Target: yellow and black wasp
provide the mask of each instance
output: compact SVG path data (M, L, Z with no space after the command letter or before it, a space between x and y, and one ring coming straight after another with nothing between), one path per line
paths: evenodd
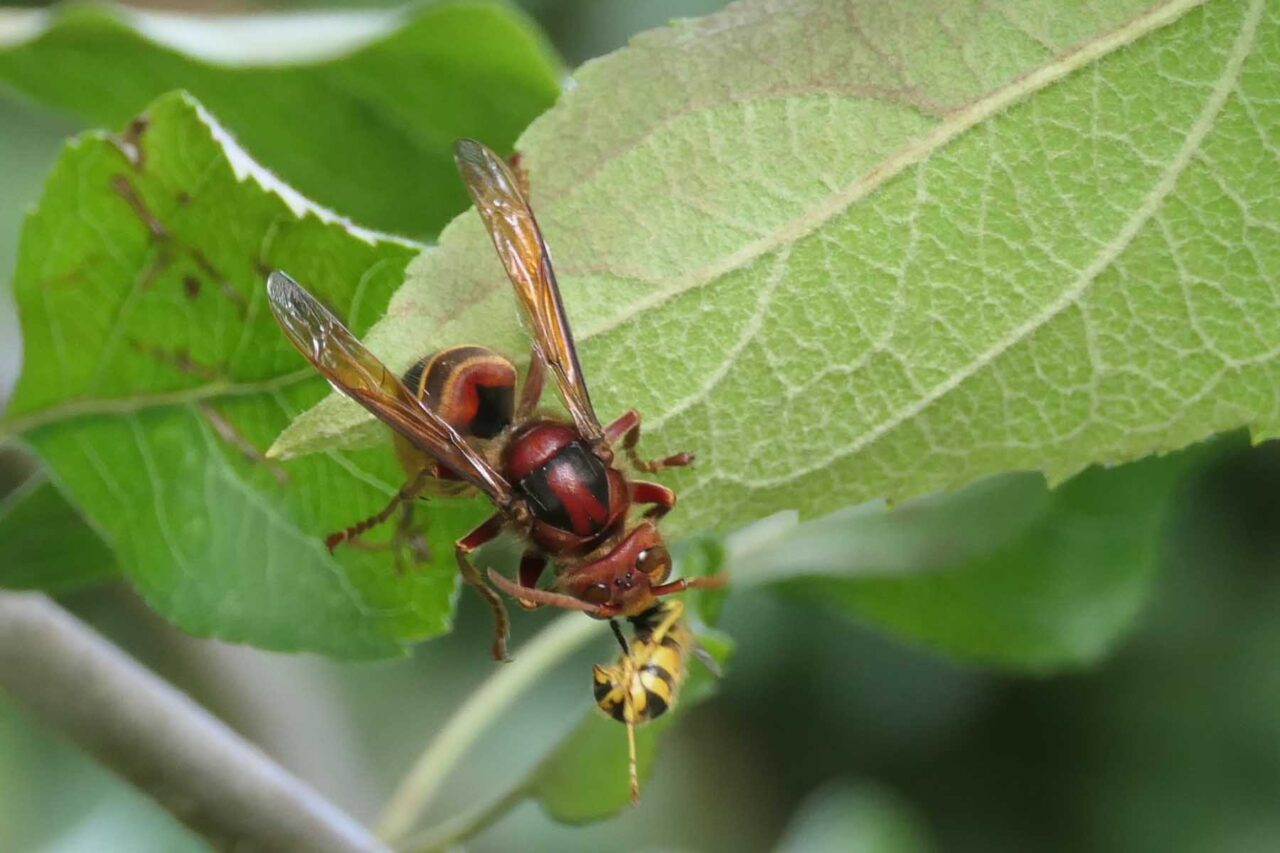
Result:
M674 706L686 674L689 652L696 652L714 673L719 674L714 660L699 647L692 631L684 619L684 603L673 599L661 599L650 608L628 619L633 628L633 637L629 643L615 619L610 624L623 651L615 664L594 666L594 694L598 707L606 714L626 725L628 738L630 790L633 804L640 800L635 735L635 727L658 718Z

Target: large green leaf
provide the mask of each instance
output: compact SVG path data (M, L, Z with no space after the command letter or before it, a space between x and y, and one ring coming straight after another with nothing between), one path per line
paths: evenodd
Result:
M67 501L36 461L13 448L0 448L0 588L31 588L60 592L113 576L116 572L114 557L102 538L90 527Z
M491 2L452 2L408 12L366 12L211 19L126 11L107 6L70 6L50 12L11 12L0 20L0 43L23 39L0 51L0 83L104 127L120 127L161 93L187 89L211 109L253 156L306 195L370 226L423 236L433 235L464 206L466 196L454 178L449 146L456 137L469 134L503 148L557 97L559 66L536 27L511 7Z
M648 452L696 451L697 467L669 475L682 499L668 526L675 533L736 525L787 507L810 515L877 497L904 500L1008 470L1042 470L1056 483L1094 462L1122 462L1245 425L1262 437L1280 428L1275 389L1280 383L1280 160L1273 140L1280 137L1280 7L1262 0L1127 0L1091 4L958 2L924 16L910 3L746 0L712 16L643 35L617 53L583 67L573 88L519 142L599 409L610 417L633 405L646 415ZM474 213L447 228L439 249L420 258L368 340L393 366L403 367L433 342L477 341L523 352L508 287ZM276 445L282 454L364 444L372 435L367 414L333 397L295 422Z
M780 590L871 623L899 636L957 657L1015 669L1042 670L1091 663L1113 649L1147 601L1164 554L1165 523L1186 474L1225 447L1222 441L1109 469L1091 468L1050 491L1039 474L1000 474L952 494L915 500L895 509L872 506L849 509L791 528L746 554L729 568L737 587L771 584Z
M933 849L923 816L890 791L871 784L855 786L837 783L824 787L807 797L791 820L776 848L779 853L825 853L838 850L848 853L922 853Z
M271 268L288 268L362 330L379 314L417 247L359 230L313 211L301 197L260 170L189 96L162 97L123 138L91 133L69 145L49 178L43 199L24 229L15 285L28 357L1 434L17 434L40 454L54 479L116 550L122 568L155 608L188 631L278 649L307 649L348 656L394 655L404 642L444 630L450 622L456 574L447 546L448 531L463 525L479 508L461 501L440 509L430 535L440 564L397 578L386 555L351 551L329 556L321 537L372 512L399 486L400 476L387 451L324 454L283 469L262 459L260 451L298 411L321 397L327 385L292 351L265 306L264 275Z

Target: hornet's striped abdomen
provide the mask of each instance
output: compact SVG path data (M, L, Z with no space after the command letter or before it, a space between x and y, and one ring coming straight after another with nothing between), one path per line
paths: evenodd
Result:
M499 436L514 420L516 369L510 360L488 348L479 346L458 346L439 351L423 358L405 372L402 382L410 391L464 437L487 440ZM402 466L411 478L421 470L437 470L448 480L436 482L427 491L445 493L465 491L465 486L440 469L435 459L422 451L402 436L395 434L395 449Z
M479 346L459 346L437 352L419 361L404 374L403 382L419 399L423 399L448 423L463 435L483 439L494 438L511 424L514 417L515 391L517 372L510 360L488 348Z

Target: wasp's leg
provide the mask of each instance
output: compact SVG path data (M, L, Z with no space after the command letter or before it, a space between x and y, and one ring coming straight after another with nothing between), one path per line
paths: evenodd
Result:
M497 537L502 529L505 519L502 514L495 514L458 541L455 546L456 559L464 581L476 589L493 611L495 622L495 632L492 650L495 660L504 662L509 660L507 652L507 639L509 632L509 618L504 604L496 592L487 585L469 557L474 550Z
M676 493L671 489L656 483L641 481L632 481L630 485L630 494L632 503L645 503L654 505L645 512L645 517L654 520L660 519L672 509L676 502Z
M626 639L618 622L616 619L609 619L610 628L616 640L620 646L623 655L630 656L631 653L629 644Z
M633 806L639 806L640 796L640 787L639 783L634 714L634 709L625 715L628 717L625 721L628 740L628 764L630 799ZM628 703L635 703L628 690Z
M654 473L669 467L677 467L689 465L695 460L692 453L679 453L660 460L642 460L635 449L640 436L640 415L634 410L629 410L605 428L605 436L610 445L621 440L621 446L633 466L638 470L648 473Z
M424 469L404 484L383 509L375 514L342 531L331 534L325 538L325 545L331 553L338 545L353 539L388 520L398 507L417 498L422 492L433 475L431 469Z
M666 615L649 637L649 641L657 646L661 644L674 625L682 618L684 611L684 604L680 601L672 601L667 604Z

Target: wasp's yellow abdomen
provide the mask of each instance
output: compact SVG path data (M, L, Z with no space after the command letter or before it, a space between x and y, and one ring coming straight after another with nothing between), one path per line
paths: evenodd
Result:
M680 685L685 676L687 657L695 639L682 618L683 606L679 601L665 600L632 619L635 635L628 654L623 654L615 665L594 667L594 694L600 709L620 722L638 724L650 721L662 715L675 703Z

